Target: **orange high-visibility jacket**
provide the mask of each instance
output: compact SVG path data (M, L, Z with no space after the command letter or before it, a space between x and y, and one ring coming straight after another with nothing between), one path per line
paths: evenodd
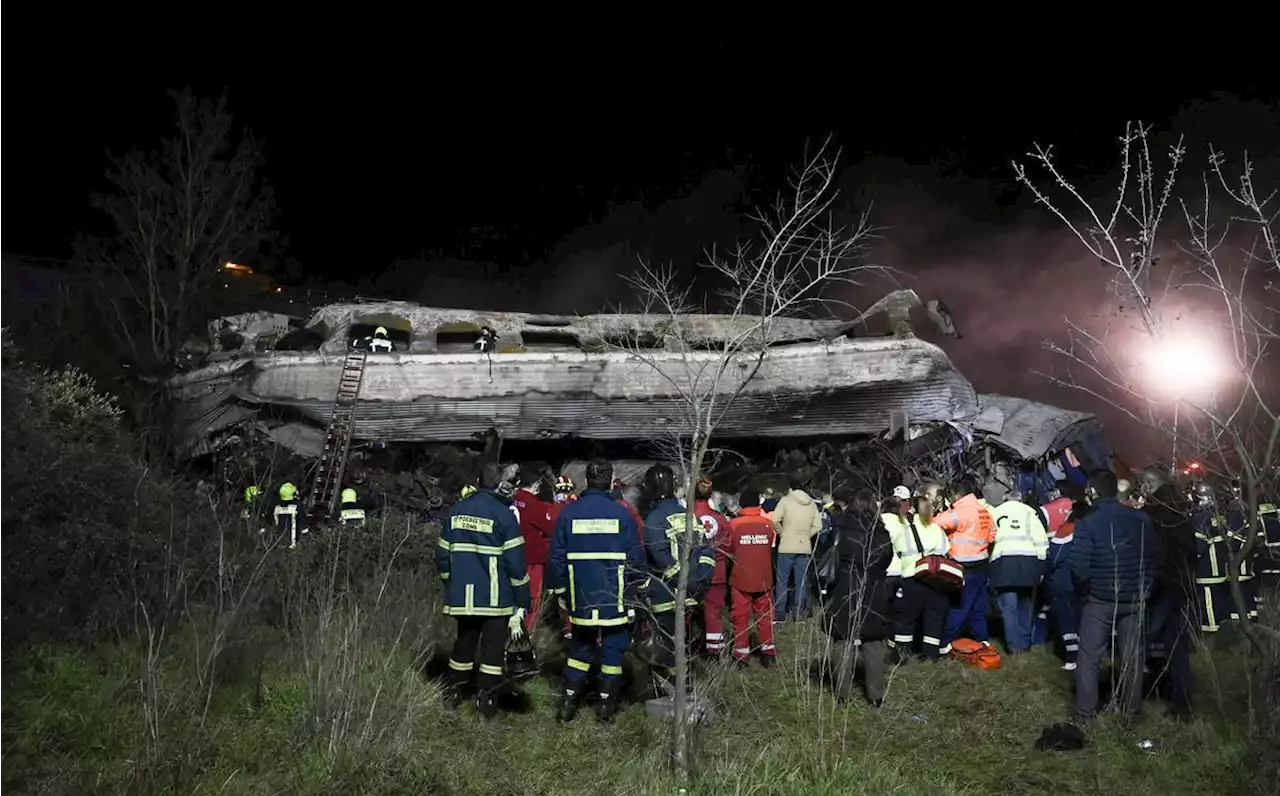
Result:
M950 509L935 516L933 522L946 531L950 539L951 557L962 563L974 563L986 561L989 555L989 548L995 537L995 526L989 513L981 505L976 496L969 494L957 500Z

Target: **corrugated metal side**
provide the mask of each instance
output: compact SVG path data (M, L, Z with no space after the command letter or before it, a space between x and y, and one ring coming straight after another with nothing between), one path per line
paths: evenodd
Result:
M985 407L997 407L1004 416L1004 423L1000 433L990 435L995 441L1013 450L1024 458L1031 459L1044 455L1062 433L1075 424L1095 418L1092 414L1065 409L1021 398L994 394L985 394L980 397L980 403Z
M671 399L606 401L594 396L529 393L522 396L460 400L420 400L407 403L362 402L356 414L355 431L357 438L406 442L468 440L474 435L496 425L508 439L537 440L573 435L594 439L636 439L664 437L687 431L689 413L684 403ZM913 422L950 420L977 410L976 396L970 384L957 374L943 372L930 379L912 383L888 382L821 392L781 392L769 395L740 395L717 426L716 435L727 438L812 436L879 433L888 427L890 411L906 411ZM322 423L327 422L332 407L329 401L286 402Z

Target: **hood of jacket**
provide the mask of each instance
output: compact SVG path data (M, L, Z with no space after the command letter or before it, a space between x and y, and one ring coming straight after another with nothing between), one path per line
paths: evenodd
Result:
M791 489L781 500L793 502L799 505L804 506L814 505L815 501L805 490L797 489Z

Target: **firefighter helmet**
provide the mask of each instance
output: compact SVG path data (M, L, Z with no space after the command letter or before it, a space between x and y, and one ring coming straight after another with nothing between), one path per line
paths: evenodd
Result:
M461 493L461 498L465 499L473 494L478 491L477 487L473 485L468 484L462 488Z
M574 483L567 475L562 474L557 477L554 486L554 492L560 494L568 494L573 492L574 488Z
M355 504L358 500L358 498L356 490L348 487L343 489L341 492L341 504L345 505L350 504Z
M387 338L389 334L387 328L383 326L378 326L374 332L374 337L381 338Z
M291 482L284 482L279 488L278 494L280 499L284 501L289 501L294 499L297 494L297 487Z

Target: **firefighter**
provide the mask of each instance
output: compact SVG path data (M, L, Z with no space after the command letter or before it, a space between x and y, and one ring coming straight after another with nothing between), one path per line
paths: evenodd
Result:
M567 664L564 674L565 688L556 718L563 722L573 720L584 694L584 686L597 650L600 655L598 721L609 722L616 711L623 671L623 658L630 645L636 584L643 576L645 559L638 526L631 512L609 494L613 473L611 464L595 459L586 468L586 489L577 501L565 506L557 518L548 563L548 578L556 594L565 595L572 625Z
M1216 502L1211 485L1200 481L1191 487L1190 494L1193 505L1191 520L1196 542L1196 556L1197 560L1195 578L1201 627L1204 632L1217 632L1230 614L1233 604L1227 579L1229 556L1224 518L1218 516Z
M724 623L724 613L727 601L728 580L726 546L728 539L729 520L713 506L711 501L713 483L711 477L703 476L697 483L695 489L695 512L700 522L708 544L714 551L715 565L709 588L704 599L704 621L705 625L704 650L709 656L718 656L725 650Z
M369 344L370 351L374 353L388 353L392 352L394 347L389 338L388 330L384 326L379 326L375 330Z
M278 489L277 500L273 508L273 516L277 533L282 537L288 535L290 549L296 548L299 536L308 533L306 516L300 509L300 501L297 488L292 482L285 481Z
M480 479L481 487L455 505L443 525L435 556L438 573L445 582L444 613L456 619L457 635L449 660L449 682L446 696L449 707L457 707L471 682L473 672L478 666L476 710L488 719L498 714L497 691L502 682L506 638L522 631L522 621L531 603L523 537L509 501L498 492L502 479L502 466L493 462L485 464Z
M1233 506L1226 516L1227 544L1231 556L1238 561L1238 581L1244 604L1243 609L1237 605L1232 594L1230 616L1231 620L1239 620L1244 614L1250 619L1258 618L1256 586L1254 582L1257 556L1260 545L1256 543L1250 555L1246 557L1241 556L1246 542L1250 524L1247 520L1247 507L1243 507L1238 496L1233 499Z
M675 497L676 490L674 474L670 466L659 464L649 468L645 475L647 494L657 501L645 518L644 538L649 574L643 586L658 632L655 639L654 666L656 675L667 676L676 664L674 647L676 594L679 575L686 552L693 571L688 572L686 606L697 604L697 596L705 589L714 573L715 559L711 551L699 548L686 550L686 533L687 513L684 504Z
M1274 586L1280 585L1280 510L1275 503L1268 500L1258 500L1259 537L1258 544L1264 548L1260 551L1257 570L1263 585L1258 589L1258 602L1261 609L1264 594L1275 592Z
M348 486L342 490L340 496L340 504L338 520L341 526L346 527L360 528L364 527L366 519L366 511L356 489Z
M566 475L562 474L557 477L553 490L553 499L555 503L561 504L575 500L574 490L575 486L571 478Z

